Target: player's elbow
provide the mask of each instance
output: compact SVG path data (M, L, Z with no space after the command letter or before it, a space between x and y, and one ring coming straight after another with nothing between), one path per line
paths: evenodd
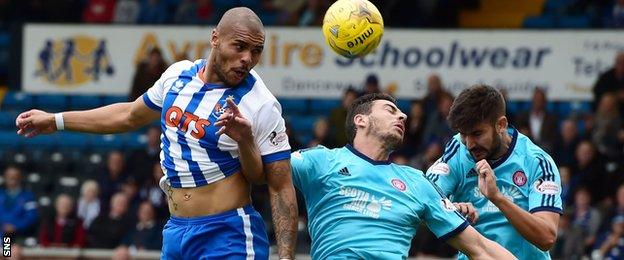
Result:
M557 235L555 230L554 232L550 231L541 238L536 245L539 249L543 251L547 251L551 249L554 245L555 244Z

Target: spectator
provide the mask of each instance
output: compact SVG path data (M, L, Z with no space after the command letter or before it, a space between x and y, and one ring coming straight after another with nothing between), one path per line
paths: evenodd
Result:
M8 166L4 172L5 187L0 189L0 205L2 205L0 212L0 237L5 236L10 236L18 244L22 244L25 237L32 234L37 225L38 218L37 209L37 205L35 201L35 197L33 193L24 189L21 184L22 178L22 174L20 169L14 166Z
M139 188L137 182L132 178L127 178L122 185L121 190L121 191L128 199L128 212L130 212L130 217L133 221L133 222L137 219L133 218L135 217L134 213L138 210L141 201L139 193Z
M365 81L364 86L362 91L362 95L374 93L379 93L381 92L378 78L376 74L370 73L367 77Z
M566 206L570 205L573 203L571 193L572 188L571 177L571 171L570 167L566 166L559 166L559 170L561 182L561 195L562 201L565 207Z
M314 147L318 145L322 145L329 148L337 147L335 143L331 138L329 134L329 124L326 118L319 118L314 124L313 135L313 139L308 143L308 147Z
M443 152L443 147L437 141L431 141L426 147L426 148L422 154L416 155L411 163L411 166L418 169L422 169L424 171L430 167L436 160L442 156Z
M147 131L146 135L147 139L146 145L144 148L133 151L128 159L127 172L136 180L139 185L143 185L146 182L151 182L153 169L145 166L160 162L160 141L161 131L158 126L150 126Z
M574 151L580 141L578 134L578 130L577 125L575 121L571 119L565 119L561 124L561 128L559 136L557 138L557 145L555 145L554 153L553 154L557 162L557 165L564 166L570 166L574 164Z
M296 151L305 147L299 140L292 130L292 125L287 121L285 121L286 135L287 133L289 144L290 146L292 151Z
M111 249L115 248L121 244L121 239L125 236L132 226L133 224L127 211L128 207L128 199L126 195L120 192L115 194L111 199L110 204L110 211L99 215L93 222L88 231L88 241L89 247L98 248L104 248Z
M619 215L624 216L624 184L618 185L618 187L614 197L615 204L607 208L604 212L602 222L600 229L601 232L607 232L611 227L611 220Z
M594 127L592 133L592 140L600 153L611 159L617 159L620 154L621 146L618 137L619 130L622 126L622 122L619 111L617 98L614 93L608 92L603 94L599 103L594 119Z
M301 26L317 26L322 25L324 14L328 7L323 5L322 0L309 0L305 6L300 13L298 25Z
M110 23L112 20L115 7L115 0L87 0L87 3L84 9L83 14L83 21L87 23Z
M147 201L145 201L140 204L137 214L138 223L126 235L122 243L125 246L138 250L160 250L162 245L162 230L158 221L157 223L154 209L151 203Z
M434 142L445 143L450 140L454 132L450 127L446 119L450 111L454 98L449 92L443 92L438 95L437 108L433 113L429 114L423 135L423 142L426 143Z
M167 22L168 18L167 6L164 0L146 0L142 2L141 7L138 19L138 24L162 24Z
M149 201L155 208L158 221L166 219L169 215L168 207L166 198L164 193L159 185L160 178L164 176L162 169L159 162L157 162L152 164L152 177L148 183L140 189L139 194L141 201Z
M215 8L211 0L183 0L176 12L174 18L174 23L189 24L215 24L217 16L215 12Z
M623 28L624 26L624 0L615 0L613 5L611 8L607 8L607 12L605 13L604 22L604 26L607 27Z
M412 101L408 117L406 121L406 132L405 132L403 145L399 149L397 153L405 154L409 158L413 157L414 155L418 153L422 150L424 130L425 127L426 117L422 103L418 101ZM422 167L417 169L423 169Z
M564 259L579 259L587 254L595 241L597 232L600 224L601 218L598 210L590 206L591 199L591 195L586 188L582 187L577 190L575 194L574 205L572 211L571 225L565 241L564 250Z
M427 93L423 100L424 110L426 115L430 115L432 113L436 110L438 106L438 102L441 95L444 91L441 78L438 74L430 74L427 79Z
M610 69L600 75L598 79L593 88L594 98L593 100L596 102L601 100L603 94L607 92L611 92L615 93L619 103L624 104L624 52L621 52L616 55L614 66Z
M622 252L624 252L624 216L619 215L610 220L611 228L602 238L597 241L595 249L592 253L592 259L622 259Z
M132 24L137 23L138 17L140 10L140 5L138 0L119 0L116 4L114 14L113 22L117 23Z
M358 96L358 92L351 88L349 88L344 92L342 100L341 106L336 108L331 111L329 119L329 124L332 129L331 134L331 138L335 141L337 146L344 146L347 142L345 127L345 122L348 108Z
M101 175L100 179L99 184L101 191L100 198L103 205L107 205L112 195L120 191L121 191L122 185L125 181L126 177L125 170L124 172L125 162L124 157L122 153L118 151L111 151L108 156L105 173Z
M165 61L159 48L154 48L150 50L150 51L146 59L139 63L137 66L133 79L132 87L129 98L131 102L135 100L142 95L159 79L161 74L166 70L168 65Z
M93 180L87 180L82 184L81 189L81 193L80 197L78 201L78 208L77 213L78 217L82 219L84 228L88 229L91 224L99 214L100 212L99 187L98 183Z
M605 198L607 194L604 185L605 181L604 177L605 167L599 160L594 145L589 141L585 140L580 142L575 151L576 164L572 168L572 183L577 183L582 186L588 187L592 198L598 202ZM574 186L572 192L576 193Z
M216 23L217 19L216 15L215 14L215 9L212 3L212 0L197 0L197 7L195 16L196 18L196 23L203 24L212 24Z
M524 113L519 114L517 121L518 126L521 128L529 128L529 136L533 142L548 152L552 152L555 147L555 142L557 138L557 124L558 120L556 115L549 112L546 107L547 103L546 92L540 88L535 88L533 95L531 109Z
M81 221L74 212L74 201L68 194L61 194L56 198L55 205L55 213L52 218L44 219L39 234L39 243L44 247L76 247L80 248L85 246L86 238L86 232Z

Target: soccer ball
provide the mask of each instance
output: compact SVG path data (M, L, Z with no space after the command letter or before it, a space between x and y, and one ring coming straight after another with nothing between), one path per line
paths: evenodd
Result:
M379 11L373 4L366 0L338 0L329 7L324 17L322 31L328 45L337 53L342 56L349 58L362 57L373 51L380 43L383 33L383 19Z

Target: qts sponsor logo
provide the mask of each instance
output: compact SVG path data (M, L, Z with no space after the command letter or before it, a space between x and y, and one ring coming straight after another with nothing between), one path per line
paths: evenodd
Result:
M172 106L167 111L165 117L165 122L167 126L174 127L178 128L181 131L186 133L186 132L190 131L191 136L195 138L200 139L204 137L206 132L205 127L209 126L210 122L206 119L201 118L191 113L183 111L180 107Z
M38 57L38 63L34 75L35 77L64 88L75 87L83 83L95 81L96 82L105 76L110 77L114 76L115 70L108 51L107 43L105 39L98 39L86 36L76 36L63 39L46 39L39 51Z

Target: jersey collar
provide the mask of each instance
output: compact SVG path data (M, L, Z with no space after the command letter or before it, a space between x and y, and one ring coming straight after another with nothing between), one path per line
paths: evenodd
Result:
M495 161L490 164L492 169L493 169L499 166L509 158L509 157L512 153L515 147L518 135L518 130L514 128L514 127L510 125L507 130L508 132L512 137L512 139L508 149L504 155L502 157Z
M387 165L391 163L391 161L389 160L377 161L372 159L358 151L350 144L346 144L345 147L355 155L361 158L374 165Z

